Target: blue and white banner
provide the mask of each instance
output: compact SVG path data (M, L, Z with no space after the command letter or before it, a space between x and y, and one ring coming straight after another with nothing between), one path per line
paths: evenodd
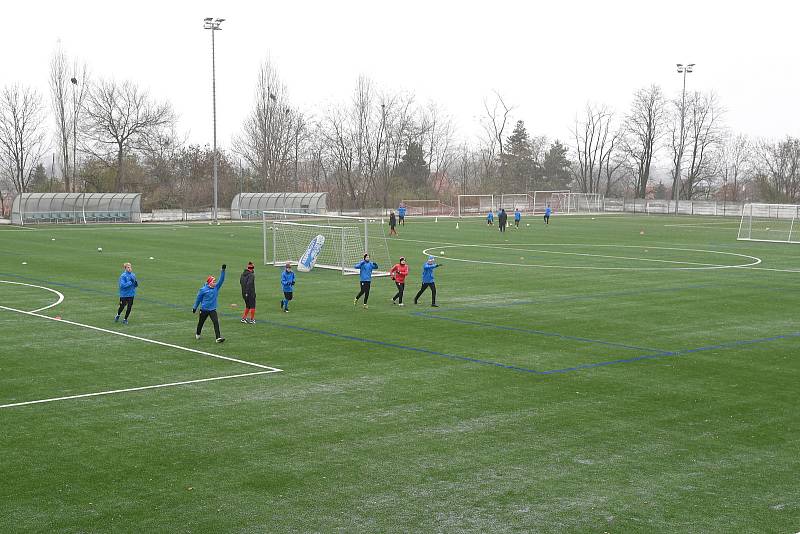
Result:
M312 239L302 257L301 257L297 267L300 272L309 272L314 266L325 242L325 237L322 235L318 235Z

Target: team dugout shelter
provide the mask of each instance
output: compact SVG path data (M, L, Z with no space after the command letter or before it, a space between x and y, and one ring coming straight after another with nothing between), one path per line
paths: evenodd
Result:
M22 193L15 197L12 205L11 220L12 224L19 225L46 223L62 223L83 224L92 223L141 222L141 193Z
M326 212L327 192L294 193L290 192L275 192L271 193L244 193L238 194L233 198L231 208L231 219L236 220L261 220L263 211L280 211L291 213L321 214Z

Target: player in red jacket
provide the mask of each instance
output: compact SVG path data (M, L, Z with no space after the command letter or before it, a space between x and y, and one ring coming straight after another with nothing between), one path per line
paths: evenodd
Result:
M398 291L392 299L393 304L399 304L399 306L403 306L403 296L405 284L405 279L408 274L409 270L404 257L401 257L398 263L393 266L390 271L390 276L395 282Z

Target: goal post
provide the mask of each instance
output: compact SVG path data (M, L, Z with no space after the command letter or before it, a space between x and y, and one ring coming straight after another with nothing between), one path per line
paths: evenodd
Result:
M346 216L268 211L262 211L264 265L283 266L286 262L296 265L314 238L321 234L325 239L314 267L339 271L343 274L355 274L359 272L352 267L363 259L363 253L369 253L371 260L377 263L380 268L372 273L376 276L387 276L391 262L384 227L385 220L381 218L351 217Z
M552 210L555 211L554 204L560 204L561 197L557 195L569 194L571 190L538 190L536 191L529 191L528 194L533 200L532 211L536 214L544 213L545 210L549 204Z
M782 204L748 203L743 206L742 217L740 223L737 240L743 240L769 242L800 243L800 236L797 225L800 214L800 205Z
M534 199L529 193L520 193L516 194L501 194L498 208L502 208L510 213L517 209L518 209L523 213L533 213L534 209Z
M407 215L416 216L454 216L456 209L448 205L437 199L417 199L415 200L403 200L400 204L407 208Z
M489 211L495 209L495 196L490 194L491 195L458 195L458 217L465 217L483 215Z
M535 205L537 213L543 212L548 205L554 214L565 215L596 214L603 211L603 196L598 193L575 193L567 191L537 191ZM544 205L540 204L544 200Z

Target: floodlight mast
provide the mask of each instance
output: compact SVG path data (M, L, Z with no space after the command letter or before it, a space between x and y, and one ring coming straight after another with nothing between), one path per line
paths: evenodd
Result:
M212 42L212 95L213 117L213 221L218 223L218 157L217 146L216 123L216 94L215 71L215 32L221 29L220 25L226 19L220 18L206 17L204 20L204 29L211 30Z
M675 203L674 215L678 216L679 194L679 188L681 172L681 165L683 156L685 141L685 130L684 132L685 118L686 74L693 72L694 63L684 65L680 63L676 64L678 73L683 75L683 81L681 107L680 114L680 125L679 150L676 165L675 175L673 185L673 199Z

